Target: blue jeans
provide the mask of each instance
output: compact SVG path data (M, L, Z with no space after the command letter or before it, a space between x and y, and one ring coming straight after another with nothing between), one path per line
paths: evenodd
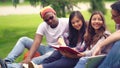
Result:
M16 67L14 68L18 68L22 65L19 63L13 63L18 56L20 56L24 51L26 47L28 50L31 48L33 41L33 40L27 37L21 37L17 42L16 44L12 50L5 59L5 60L9 60L11 63L12 64L9 63L7 64L8 68L13 68ZM41 56L33 58L32 61L37 64L41 64L41 63L44 59L48 57L53 53L54 50L55 49L49 46L45 46L41 45L40 46L37 51L41 54ZM12 66L13 66L14 67L12 67ZM19 67L17 67L17 66L18 66Z
M55 51L54 52L51 56L44 60L42 64L43 66L43 68L73 68L76 64L78 62L79 58L73 58L75 59L65 57L58 51L57 50Z
M102 63L98 68L120 68L120 40L118 41L117 41L114 43L112 48Z
M87 64L88 57L81 57L78 62L74 68L85 68L86 62Z

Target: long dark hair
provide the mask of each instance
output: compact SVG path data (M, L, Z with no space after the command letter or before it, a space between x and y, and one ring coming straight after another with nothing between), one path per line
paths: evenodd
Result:
M69 42L69 46L71 47L75 47L78 41L78 39L82 40L80 41L83 42L84 38L84 36L86 28L86 24L83 16L80 11L74 11L70 14L69 19L69 38L68 36ZM75 16L76 16L81 20L83 24L80 30L75 30L77 29L73 28L71 21ZM81 44L82 44L83 43L81 43Z
M116 1L118 2L113 3L111 6L112 9L117 11L119 15L120 13L120 1Z
M103 14L99 11L94 11L91 16L89 20L88 27L86 31L85 38L85 42L88 48L89 49L90 49L90 45L95 45L98 41L100 38L104 36L104 31L105 33L106 27L105 20ZM91 20L94 15L95 15L98 14L101 16L103 23L103 25L99 28L97 34L91 24Z

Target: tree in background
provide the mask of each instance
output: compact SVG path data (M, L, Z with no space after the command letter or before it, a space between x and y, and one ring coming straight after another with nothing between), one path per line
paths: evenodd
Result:
M73 6L77 6L77 2L78 3L82 0L29 0L31 5L34 6L38 5L39 3L42 4L40 5L44 7L50 5L56 10L58 18L59 17L65 17L67 12L71 12L73 10ZM18 3L15 1L20 1L18 0L13 0L14 2L13 4L16 6Z
M12 0L13 6L15 6L16 9L17 5L18 3L19 5L19 0Z
M72 11L73 11L73 6L77 6L78 8L77 4L82 1L86 1L89 2L89 0L27 0L29 1L31 5L36 6L40 3L40 5L44 7L45 6L51 5L56 11L57 12L57 16L60 17L65 17L66 15L66 13L68 13ZM91 12L97 10L99 10L103 12L105 15L106 11L104 4L104 1L102 0L90 0L91 9L88 10ZM12 3L16 6L18 3L16 3L20 0L13 0L14 2Z
M96 10L101 11L104 15L106 12L105 5L103 0L90 0L91 9L90 7L89 11L92 12Z
M29 1L31 5L37 7L35 6L39 5L39 1L41 0L29 0ZM44 1L45 0L43 0L43 1Z
M73 6L77 6L75 5L81 1L79 0L39 0L41 4L43 7L46 6L50 5L56 10L58 18L59 17L65 17L67 12L71 12L73 10ZM35 0L31 0L33 1Z

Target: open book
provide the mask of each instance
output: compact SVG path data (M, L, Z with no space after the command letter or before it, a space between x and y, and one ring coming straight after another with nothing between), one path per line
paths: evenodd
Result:
M79 54L79 52L67 46L61 46L55 45L57 46L51 46L54 48L58 50L65 50L71 53L71 54L75 54L75 55Z

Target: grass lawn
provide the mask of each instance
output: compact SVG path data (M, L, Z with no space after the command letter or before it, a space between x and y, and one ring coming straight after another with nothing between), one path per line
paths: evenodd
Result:
M23 36L27 36L31 38L35 38L34 37L37 27L40 23L41 21L42 23L42 19L38 16L40 15L34 14L30 14L32 15L14 15L4 16L0 16L0 56L1 58L5 58L12 49L15 44L19 38ZM108 29L109 30L112 32L115 31L114 26L114 22L115 21L111 20L111 15L109 9L107 13L105 16L106 21ZM89 20L90 14L90 13L86 11L82 11L83 16L84 14L85 20ZM23 58L23 55L21 55L21 56L17 58L16 62L20 62ZM45 44L45 37L43 43Z
M19 38L23 36L27 36L31 38L35 38L34 37L37 27L42 20L40 19L39 15L35 14L37 15L33 15L34 14L30 15L14 15L4 16L0 16L0 57L3 58L7 56L7 55L11 50ZM16 60L19 61L19 58ZM20 59L22 58L24 57L20 57Z

